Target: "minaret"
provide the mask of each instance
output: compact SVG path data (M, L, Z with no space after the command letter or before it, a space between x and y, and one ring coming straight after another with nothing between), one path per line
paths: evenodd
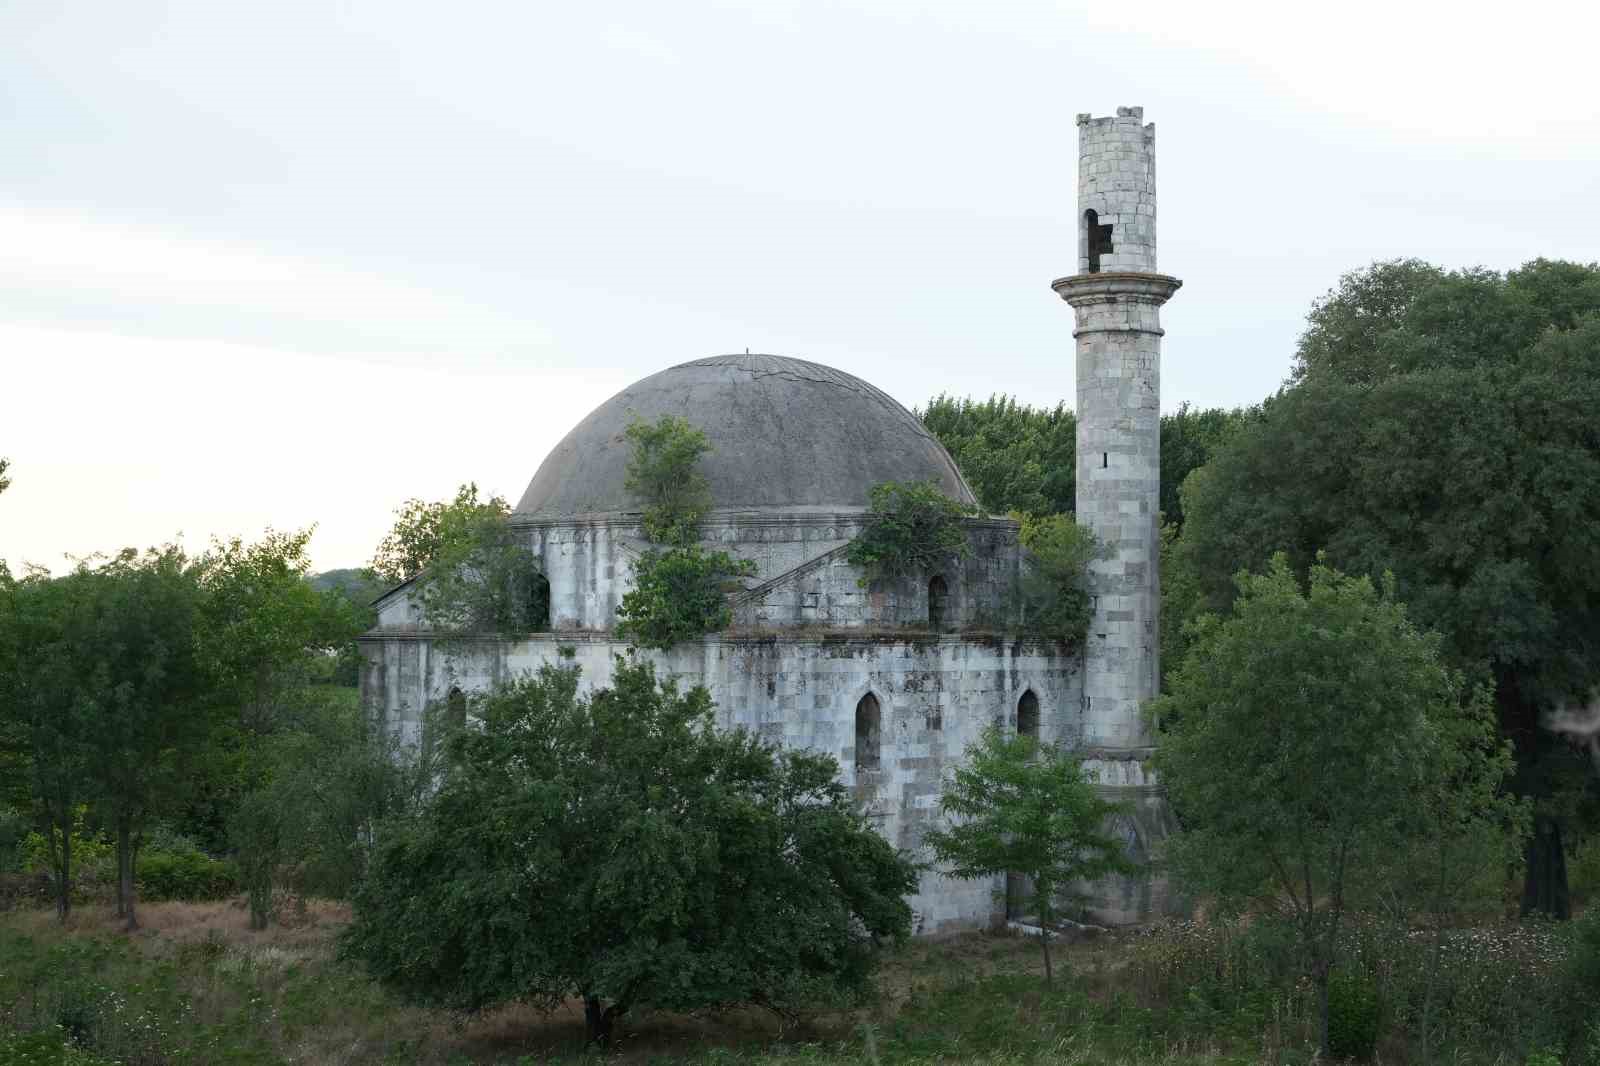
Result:
M1154 737L1141 712L1158 688L1160 380L1160 308L1182 284L1178 279L1157 273L1154 126L1142 124L1143 108L1131 107L1103 119L1079 113L1078 273L1056 280L1051 287L1074 308L1076 319L1077 435L1076 518L1099 539L1105 554L1089 566L1093 611L1085 648L1083 699L1083 755L1107 792L1131 802L1132 814L1124 829L1131 851L1148 854L1170 830L1170 816L1164 796L1146 767ZM1106 921L1139 921L1164 905L1162 889L1148 882L1097 886L1096 916Z

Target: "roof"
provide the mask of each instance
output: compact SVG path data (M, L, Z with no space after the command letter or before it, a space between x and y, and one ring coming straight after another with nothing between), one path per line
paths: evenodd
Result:
M851 512L866 509L871 487L886 481L934 480L947 495L973 505L977 501L945 449L911 412L868 382L824 365L776 355L720 355L671 367L624 389L590 413L554 448L537 471L517 507L518 514L541 518L638 511L643 504L624 487L631 450L624 433L634 420L653 421L666 413L683 418L704 431L713 448L700 462L716 509Z

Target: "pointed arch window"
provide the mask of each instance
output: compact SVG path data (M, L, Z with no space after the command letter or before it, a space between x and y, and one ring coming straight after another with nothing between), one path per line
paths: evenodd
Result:
M1017 735L1039 739L1040 719L1039 700L1031 688L1021 696L1017 708Z
M858 702L855 712L855 767L857 771L879 769L881 764L881 709L877 697L869 692Z
M464 729L466 724L466 698L460 687L452 687L447 697L446 708L448 725L454 729Z

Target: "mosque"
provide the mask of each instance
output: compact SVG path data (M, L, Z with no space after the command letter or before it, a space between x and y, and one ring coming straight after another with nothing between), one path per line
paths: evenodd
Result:
M1077 517L1107 549L1090 570L1093 619L1081 647L1021 638L1006 629L1007 597L1024 565L1016 521L997 516L964 521L972 553L934 572L864 586L845 549L866 523L870 490L881 482L934 481L950 498L978 502L948 453L912 413L879 389L849 374L801 359L751 354L714 356L665 369L623 390L580 421L539 466L513 515L512 527L539 559L549 586L548 628L516 640L437 641L402 584L378 601L378 625L364 636L363 702L374 718L415 736L425 707L556 661L577 661L585 686L608 686L615 656L630 647L614 633L617 609L631 582L631 564L648 545L640 527L641 501L625 487L629 423L675 414L704 431L713 449L700 461L714 506L700 525L702 542L755 563L756 574L731 596L732 626L651 656L660 672L709 688L721 726L742 725L780 746L823 750L837 757L844 780L888 841L915 853L937 819L941 779L990 723L1077 749L1107 795L1128 803L1117 829L1135 858L1156 850L1171 830L1171 813L1148 765L1152 737L1139 708L1157 692L1160 308L1181 283L1155 271L1154 129L1137 108L1119 108L1114 117L1079 116L1079 269L1052 286L1075 311L1077 360ZM1015 883L953 880L929 870L911 901L919 934L982 926L1020 915ZM1114 925L1138 922L1168 908L1160 878L1112 878L1093 887L1085 918Z

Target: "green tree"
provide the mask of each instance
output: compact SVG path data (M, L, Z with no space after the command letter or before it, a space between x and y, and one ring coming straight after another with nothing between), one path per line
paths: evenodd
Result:
M998 394L983 402L941 394L916 413L950 453L986 513L1043 515L1072 512L1075 508L1076 419L1073 412L1061 403L1052 408L1035 408Z
M646 536L655 543L680 547L692 543L698 535L698 522L712 505L708 483L698 468L699 460L712 449L704 432L684 419L665 414L653 423L634 421L625 432L632 449L624 486L644 500L643 525Z
M9 467L9 460L0 456L0 493L3 493L10 486L11 482L7 474Z
M1068 644L1080 643L1086 634L1091 615L1091 603L1087 580L1087 566L1098 554L1099 548L1092 532L1077 524L1072 515L1058 515L1036 518L1022 515L1019 539L1026 553L1027 569L1019 582L1019 606L1023 630Z
M1284 551L1297 572L1309 568L1317 551L1348 573L1396 573L1398 591L1419 623L1440 632L1458 669L1487 672L1503 735L1515 742L1518 792L1537 800L1525 881L1527 909L1567 914L1562 839L1600 806L1598 778L1571 744L1539 727L1543 709L1584 700L1600 680L1600 572L1588 562L1600 554L1600 318L1589 300L1600 288L1600 268L1535 261L1503 283L1510 294L1484 305L1518 308L1516 332L1491 322L1478 340L1462 334L1473 320L1460 293L1494 289L1494 278L1478 270L1452 275L1417 264L1383 264L1343 280L1339 296L1314 310L1297 373L1300 383L1279 393L1183 488L1187 518L1164 583L1181 574L1198 588L1186 605L1191 612L1225 611L1235 592L1226 576ZM1181 623L1169 598L1166 628Z
M538 559L525 537L510 527L508 513L485 507L451 507L439 516L439 544L427 569L417 576L411 590L424 622L440 637L490 633L513 636L549 627L549 588Z
M952 559L970 557L972 549L962 520L973 513L974 508L945 496L934 481L902 483L886 482L873 487L865 527L848 545L846 559L864 571L864 581L899 578L911 574L936 572Z
M460 485L453 500L430 502L415 498L408 500L397 509L395 523L375 552L369 568L381 579L393 585L408 581L426 570L442 549L450 548L453 541L470 536L477 525L475 520L482 517L509 517L510 509L504 498L497 496L481 499L475 482Z
M998 727L990 726L977 743L967 748L964 762L945 783L939 804L950 825L927 831L923 842L952 877L971 879L1010 873L1028 878L1030 908L1038 917L1047 984L1054 982L1049 938L1059 917L1062 897L1077 883L1136 870L1124 855L1121 843L1105 832L1106 823L1120 806L1102 799L1077 756L1064 748L1042 744L1031 736L1006 736Z
M345 947L381 981L416 1001L473 1012L516 998L550 1010L572 996L583 998L590 1040L605 1043L616 1019L634 1008L693 1009L752 1003L783 1011L819 998L859 992L871 977L878 941L905 936L916 872L857 813L832 758L812 751L778 752L743 730L718 730L707 691L658 683L651 666L618 659L613 686L580 695L577 670L550 667L474 700L476 726L453 734L439 787L414 813L381 826L370 872L357 889Z
M1482 729L1491 712L1485 693L1468 686L1440 655L1440 639L1412 625L1390 582L1381 595L1368 579L1347 576L1319 562L1310 569L1309 589L1303 592L1287 560L1279 555L1261 575L1241 574L1231 617L1206 616L1197 623L1194 643L1151 712L1173 725L1156 752L1157 767L1187 825L1168 852L1180 879L1193 890L1289 919L1319 994L1322 1050L1328 1054L1328 981L1336 963L1340 926L1352 898L1371 887L1389 857L1431 835L1452 834L1451 820L1473 805L1461 778L1485 744ZM1492 795L1502 765L1490 762L1469 776Z
M626 592L618 609L617 634L641 647L661 649L727 626L732 618L727 595L739 587L739 579L756 574L755 561L739 559L724 551L710 551L698 544L699 524L712 502L706 482L697 465L710 446L703 432L685 420L665 414L654 423L634 422L626 432L632 448L626 485L644 501L642 524L645 535L655 546L645 550L633 564L634 586Z

